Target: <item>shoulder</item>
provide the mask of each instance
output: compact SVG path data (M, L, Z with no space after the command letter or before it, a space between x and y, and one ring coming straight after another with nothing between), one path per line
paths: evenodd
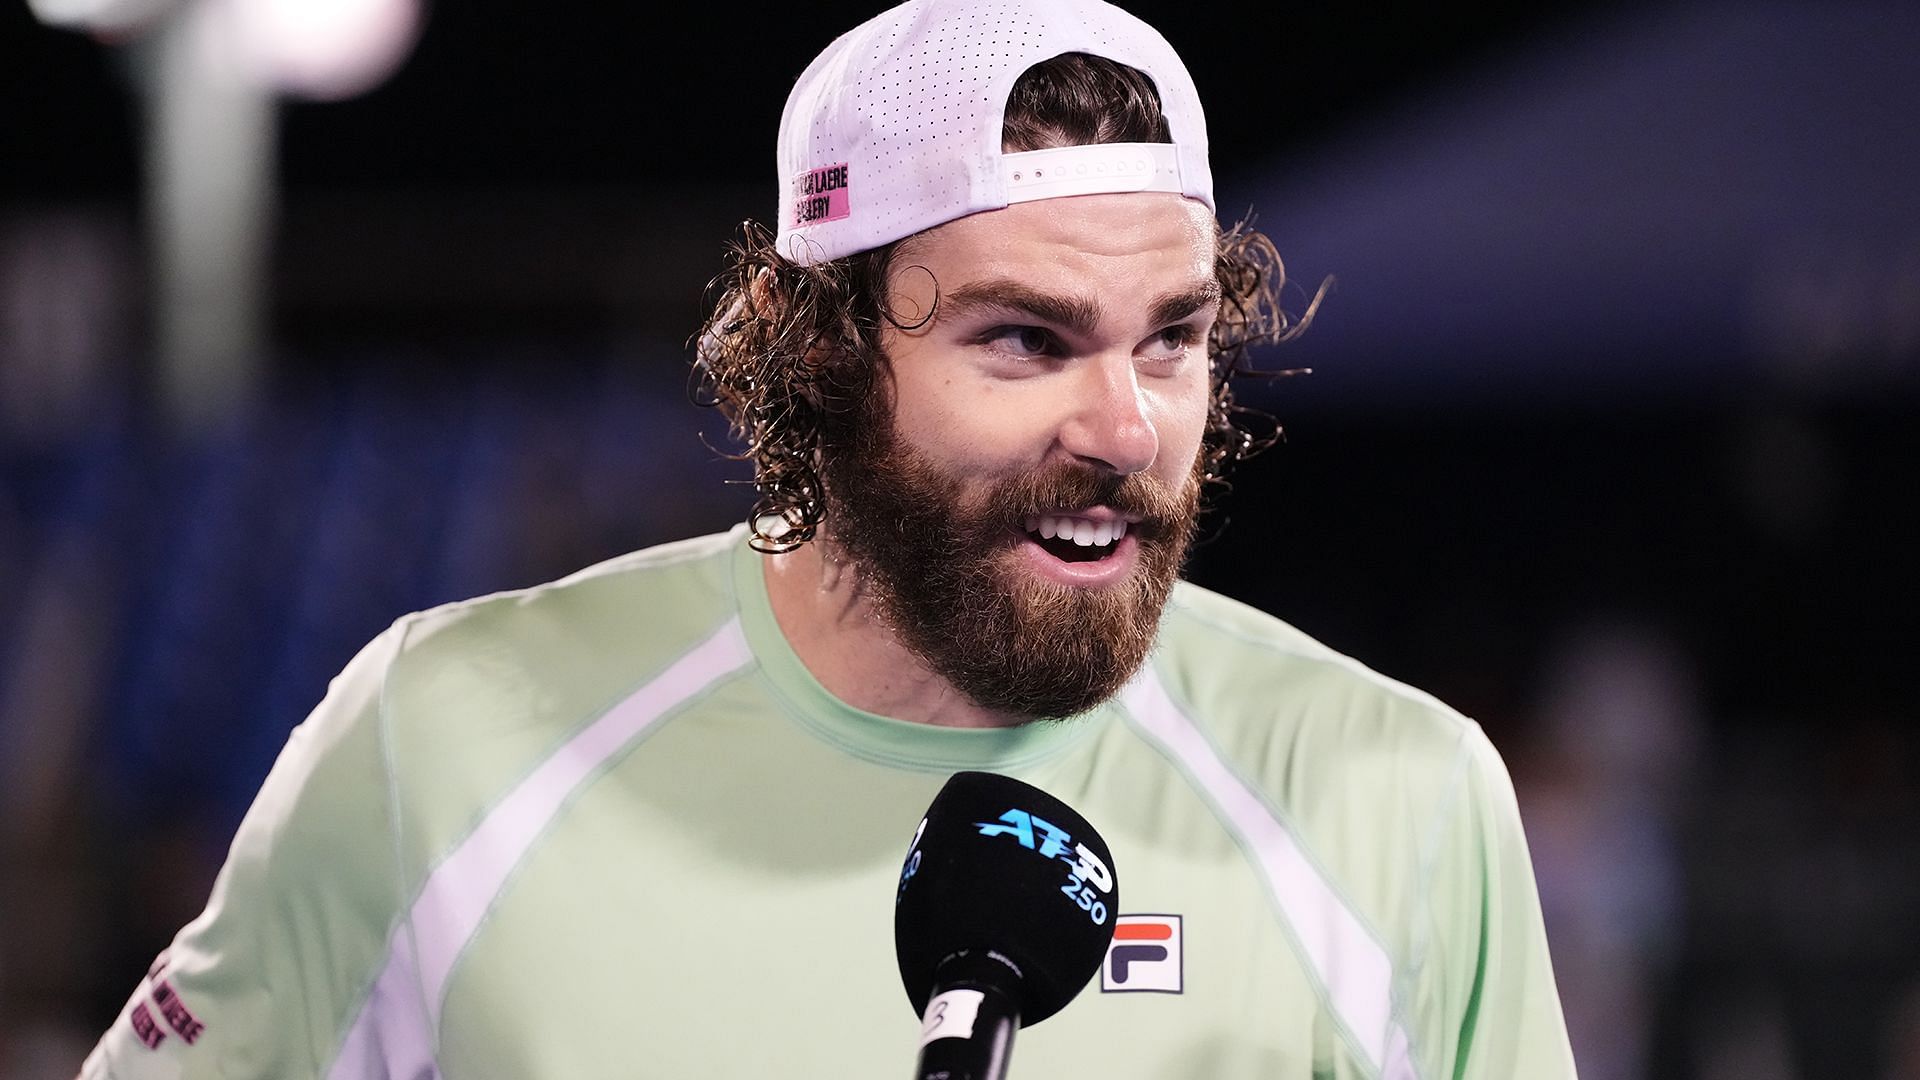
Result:
M1149 677L1165 695L1136 694L1135 699L1167 715L1133 722L1200 786L1250 850L1297 852L1290 882L1360 926L1345 939L1360 956L1377 944L1393 973L1396 1021L1410 1027L1416 1051L1434 1062L1426 1071L1451 1075L1456 1044L1478 1010L1528 1034L1506 1041L1471 1040L1473 1047L1496 1046L1483 1075L1571 1076L1519 816L1505 765L1479 725L1428 693L1382 675L1278 619L1215 593L1182 584L1167 609ZM1502 970L1489 982L1486 963Z
M1170 741L1166 748L1177 758L1220 761L1327 869L1379 911L1392 904L1396 887L1430 845L1433 822L1447 816L1475 775L1497 762L1477 724L1429 694L1387 677L1268 614L1205 590L1183 585L1168 608L1151 671L1173 716L1171 729L1190 741L1186 749ZM1142 723L1148 738L1164 739Z
M732 618L731 536L713 536L636 552L546 585L487 596L405 616L365 647L332 682L325 697L292 735L242 823L204 914L187 927L89 1060L87 1075L180 1075L182 1070L226 1071L236 1062L260 1063L249 1075L317 1075L327 1067L319 1048L336 1048L389 961L389 944L433 869L493 805L568 735ZM289 993L309 1005L290 1019L281 1004ZM169 1007L172 1036L154 1020L153 1009Z
M325 698L293 733L276 771L293 773L283 781L299 793L343 792L347 804L368 801L355 794L383 777L410 800L465 764L491 764L481 772L510 776L584 719L592 716L712 634L735 612L730 573L733 535L719 534L633 552L544 585L492 594L403 616L370 643L332 680ZM355 783L319 784L336 771Z
M574 687L574 697L601 684L611 694L661 668L706 637L737 612L731 573L734 533L705 536L632 552L545 584L482 596L405 616L388 632L393 641L385 671L383 695L388 716L403 718L432 703L436 712L473 706L475 697L500 705L499 694L514 700L546 687Z
M483 641L503 639L530 643L542 637L567 636L579 643L610 638L630 643L631 634L669 621L696 622L703 616L719 619L732 611L731 557L736 537L731 532L688 539L632 552L586 568L555 581L461 601L405 616L398 623L400 659L416 660Z
M625 554L551 582L448 604L402 617L390 631L381 702L389 721L404 720L421 709L492 712L563 698L572 708L592 709L594 696L619 695L671 663L738 614L732 572L739 530L670 543Z
M1331 759L1360 765L1383 754L1401 763L1414 762L1444 767L1454 762L1479 735L1478 726L1433 695L1378 672L1274 616L1214 592L1183 582L1176 590L1165 617L1155 666L1168 691L1195 720L1224 735L1249 730L1269 741L1283 734L1304 747L1340 752Z
M477 814L512 788L562 743L710 639L738 614L732 575L736 537L722 534L646 549L586 569L555 582L451 604L402 618L391 631L378 677L376 713L384 764L401 803L406 859L418 869L430 864L470 829Z

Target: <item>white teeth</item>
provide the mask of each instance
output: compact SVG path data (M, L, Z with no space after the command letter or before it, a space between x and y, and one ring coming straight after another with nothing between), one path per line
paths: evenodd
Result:
M1116 542L1126 534L1127 523L1119 520L1095 522L1067 515L1033 515L1025 520L1026 531L1045 539L1060 538L1081 547L1098 546L1103 547Z

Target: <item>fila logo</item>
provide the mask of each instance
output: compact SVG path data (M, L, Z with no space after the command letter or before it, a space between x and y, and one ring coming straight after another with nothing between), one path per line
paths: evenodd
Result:
M1101 973L1102 992L1146 992L1183 993L1182 915L1139 914L1118 916Z

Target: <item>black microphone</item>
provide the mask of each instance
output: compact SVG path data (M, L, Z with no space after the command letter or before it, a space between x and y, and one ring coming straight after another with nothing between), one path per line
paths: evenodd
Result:
M1118 884L1108 846L1078 813L1039 789L996 773L962 772L954 775L932 802L913 839L901 873L896 899L895 945L904 988L922 1023L920 1060L915 1080L999 1080L1005 1076L1015 1028L1044 1021L1072 1000L1101 966L1118 912Z

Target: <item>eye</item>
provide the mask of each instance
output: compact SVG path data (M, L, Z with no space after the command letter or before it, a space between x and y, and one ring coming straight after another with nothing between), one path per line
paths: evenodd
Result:
M1163 328L1143 343L1142 349L1151 359L1175 359L1181 357L1199 340L1199 329L1192 324L1182 323Z
M1050 356L1059 353L1058 343L1054 335L1044 328L1030 325L1010 325L995 328L983 336L983 342L999 351L1021 356Z

